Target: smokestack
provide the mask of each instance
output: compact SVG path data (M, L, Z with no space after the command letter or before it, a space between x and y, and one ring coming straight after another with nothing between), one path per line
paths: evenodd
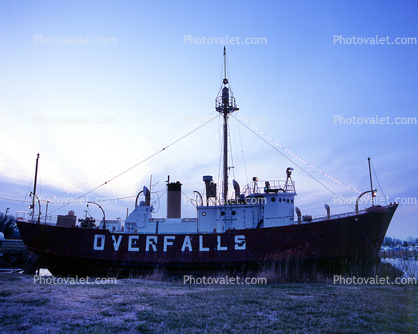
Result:
M178 180L177 182L169 183L167 185L167 218L181 218L181 185L182 185Z
M209 198L216 198L216 184L211 181L213 180L212 176L206 175L208 176L203 176L203 181L205 182L206 190L206 196L207 206L209 206Z

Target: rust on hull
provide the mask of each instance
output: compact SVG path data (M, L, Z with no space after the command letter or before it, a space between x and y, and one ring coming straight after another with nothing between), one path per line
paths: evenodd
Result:
M24 222L17 222L21 234L27 248L39 256L39 266L46 267L55 275L89 275L93 276L106 275L111 272L124 275L160 267L170 271L180 272L219 269L255 268L290 259L325 261L342 261L355 258L370 259L377 255L397 205L393 204L385 207L389 210L368 210L364 213L340 218L285 226L236 230L232 229L222 233L194 234L140 234L112 233L108 230L94 228L64 227Z

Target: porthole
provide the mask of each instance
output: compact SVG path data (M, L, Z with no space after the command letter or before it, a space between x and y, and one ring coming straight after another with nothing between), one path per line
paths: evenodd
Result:
M291 199L291 204L293 204L293 199Z
M282 202L282 198L279 198L279 202Z
M225 214L224 210L223 212L222 210L220 214L222 215L220 216L222 216L226 215Z
M236 215L236 211L232 211L232 215Z
M206 216L207 213L204 211L202 212L202 216Z
M274 198L273 196L271 199L272 202L275 202L276 200L275 196Z

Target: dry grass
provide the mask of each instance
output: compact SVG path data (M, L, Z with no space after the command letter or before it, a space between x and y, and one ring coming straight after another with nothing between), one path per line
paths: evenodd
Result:
M15 333L201 333L334 333L418 333L417 309L418 305L418 286L401 286L395 285L373 286L335 285L331 283L248 285L219 285L215 286L187 285L177 282L164 282L140 279L119 279L116 285L56 285L34 284L32 276L17 274L0 274L0 332Z
M403 272L405 277L414 277L418 279L418 262L417 260L402 258L388 258L386 259L382 259L382 263L385 264L389 265L390 264L391 266L396 268Z

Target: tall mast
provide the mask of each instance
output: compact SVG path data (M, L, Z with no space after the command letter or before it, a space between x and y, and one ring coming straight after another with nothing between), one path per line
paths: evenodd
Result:
M369 173L370 182L372 197L372 206L374 206L374 199L375 195L373 190L372 179L371 166L370 157L368 157Z
M33 192L32 205L32 222L34 222L35 210L35 201L36 193L37 179L38 167L38 163L40 155L39 152L37 155L35 171L34 186Z
M223 133L223 197L223 204L227 204L228 190L228 146L227 142L228 138L228 120L229 114L240 108L237 108L235 99L233 95L232 91L229 86L228 80L226 77L226 49L225 46L223 51L224 61L224 77L222 86L220 90L216 99L216 111L223 115L224 122Z

